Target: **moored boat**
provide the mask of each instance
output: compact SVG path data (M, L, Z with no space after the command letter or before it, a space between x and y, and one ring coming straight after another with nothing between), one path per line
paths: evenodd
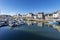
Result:
M5 26L9 24L5 21L0 20L0 26Z
M9 23L9 26L14 27L19 26L23 24L24 24L24 22L19 20L11 20L13 21L9 21L8 25Z
M60 22L56 21L53 21L49 22L49 24L59 24Z
M14 27L17 26L16 21L14 20L12 20L8 22L8 26Z

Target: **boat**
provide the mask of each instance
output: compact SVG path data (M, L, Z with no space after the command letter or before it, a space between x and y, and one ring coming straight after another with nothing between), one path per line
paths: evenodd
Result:
M4 25L4 22L0 21L0 27Z
M7 25L6 24L6 22L4 21L0 21L0 27L3 26Z
M10 21L9 20L8 25L12 27L14 26L15 28L16 25L14 21Z
M26 24L25 23L25 22L21 20L17 20L19 24L20 25Z
M56 25L60 23L60 22L56 21L50 21L49 24L56 24Z
M14 27L19 26L23 24L24 24L24 22L20 20L19 21L17 20L12 20L14 21L9 21L8 25L9 23L9 27L10 26Z

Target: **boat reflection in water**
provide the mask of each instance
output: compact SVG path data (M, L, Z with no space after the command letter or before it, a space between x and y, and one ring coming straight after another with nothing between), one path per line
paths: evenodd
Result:
M25 24L22 25L17 27L7 27L9 26L1 27L0 30L0 39L3 40L60 40L60 26L58 25L52 25L47 23L39 22L40 23L36 22L26 21Z

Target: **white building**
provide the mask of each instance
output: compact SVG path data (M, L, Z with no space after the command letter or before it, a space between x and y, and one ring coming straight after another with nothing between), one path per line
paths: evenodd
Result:
M45 20L52 20L53 18L53 14L48 14L50 13L46 14L45 15Z
M58 11L53 14L53 18L60 18L60 10Z
M54 13L53 16L53 18L58 18L58 14L56 13Z
M42 12L40 12L37 14L38 18L39 19L43 19L44 17L44 13Z
M38 18L37 15L32 16L35 18L33 19L37 19Z
M33 13L30 13L26 15L26 17L31 18L33 18L34 13L33 15Z
M26 15L22 15L22 18L26 18Z

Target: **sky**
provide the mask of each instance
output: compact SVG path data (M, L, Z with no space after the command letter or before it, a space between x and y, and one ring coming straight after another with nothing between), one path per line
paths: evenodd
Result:
M55 11L60 10L60 0L0 0L0 14L11 14L11 15L20 13L21 14L26 14L30 12L35 13L35 14L39 12L51 13Z

